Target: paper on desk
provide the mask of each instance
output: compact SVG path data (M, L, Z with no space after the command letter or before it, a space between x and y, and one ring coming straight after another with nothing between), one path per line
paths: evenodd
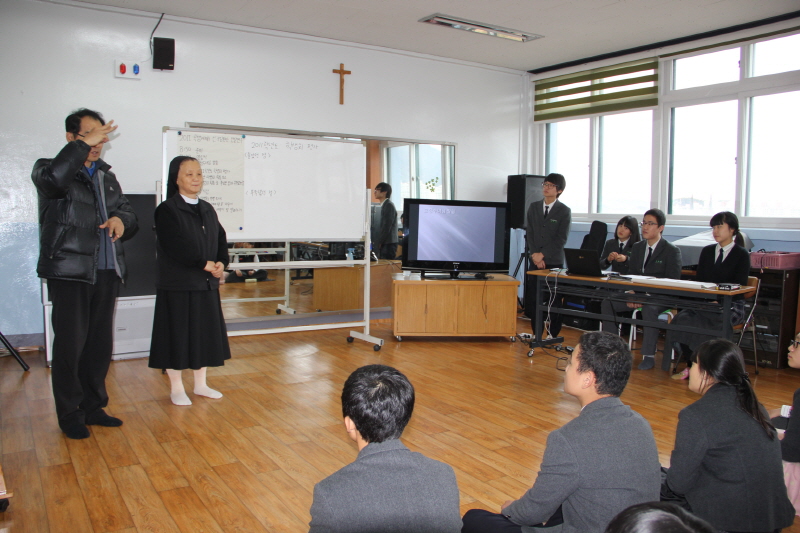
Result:
M632 283L640 283L670 287L694 289L716 289L717 285L713 283L684 280L678 280L662 278L655 278L650 276L632 275L626 276L631 278Z

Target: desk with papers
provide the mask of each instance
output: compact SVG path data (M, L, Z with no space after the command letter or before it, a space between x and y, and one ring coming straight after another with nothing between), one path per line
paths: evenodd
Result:
M568 315L652 327L712 335L728 339L732 338L733 330L730 321L733 296L746 296L756 291L755 287L742 287L736 290L718 290L715 284L682 280L661 279L644 276L628 276L630 281L567 274L563 271L537 270L528 272L535 280L535 296L536 308L533 320L534 338L531 343L531 355L534 348L563 342L563 336L552 339L542 339L542 318L545 313ZM549 307L543 301L546 294L556 292L560 295L570 295L593 299L645 303L680 309L697 309L720 313L722 318L721 329L714 331L694 327L669 324L660 321L654 322L587 311Z

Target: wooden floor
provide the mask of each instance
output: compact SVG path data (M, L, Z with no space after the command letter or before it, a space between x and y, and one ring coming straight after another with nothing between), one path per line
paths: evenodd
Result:
M121 428L91 427L91 437L81 441L66 440L58 429L44 356L35 352L24 355L32 370L25 374L11 357L0 358L0 453L7 486L16 493L7 512L0 514L0 532L215 532L306 531L314 484L355 459L356 449L343 430L339 397L344 379L358 366L377 362L394 366L408 375L417 390L416 411L402 439L410 448L454 466L461 493L462 512L477 506L496 510L503 501L519 497L535 479L548 433L578 415L579 405L562 391L563 363L541 349L529 360L524 345L500 339L406 339L401 343L392 338L390 324L386 321L374 325L371 332L387 340L380 353L364 342L345 343L345 330L335 330L230 338L233 357L224 367L209 370L209 384L225 394L220 401L194 397L191 408L171 405L167 377L147 367L146 359L113 362L108 380L111 402L107 411L125 420ZM671 381L665 371L634 371L622 400L646 417L653 427L663 464L668 464L679 409L697 399L682 382ZM789 402L800 381L798 372L764 370L754 381L760 399L768 408ZM571 345L579 332L564 329ZM520 331L527 331L528 323L520 320ZM800 531L800 519L789 531Z

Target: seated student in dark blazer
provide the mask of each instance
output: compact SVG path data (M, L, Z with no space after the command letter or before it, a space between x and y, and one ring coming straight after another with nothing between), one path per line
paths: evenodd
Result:
M582 405L579 416L549 434L538 474L532 487L517 500L504 502L498 514L480 508L469 510L464 516L462 533L525 533L529 532L602 533L615 515L632 505L658 500L661 476L657 448L651 427L645 419L619 400L631 374L632 357L626 344L616 335L606 332L589 332L582 335L570 356L564 374L564 392L574 397Z
M564 264L564 249L569 233L571 222L571 209L558 199L565 189L566 181L563 175L551 172L545 179L543 185L543 199L532 203L528 209L527 214L526 237L532 263L535 269L541 269L562 268ZM551 318L549 332L552 337L557 337L561 329L562 315L554 313ZM536 303L532 301L532 290L526 296L526 308L533 309ZM555 295L553 307L560 307L560 299Z
M625 216L620 219L616 228L615 237L607 241L600 256L600 266L603 271L608 269L621 274L628 274L630 266L629 259L634 244L640 241L639 226L637 219L631 216Z
M751 265L748 251L743 247L744 239L739 231L739 220L733 212L719 212L711 218L712 235L717 244L704 247L699 258L696 281L715 283L731 283L743 286L747 284ZM665 347L673 347L677 358L688 359L691 354L701 343L715 337L707 335L670 330L666 336ZM672 323L678 325L690 326L712 330L720 328L722 318L720 314L710 311L687 309L677 314ZM745 302L743 295L733 297L731 319L732 325L742 324L746 319ZM687 367L682 373L674 375L674 379L687 379L689 362Z
M745 371L742 352L734 343L723 339L714 339L701 344L693 356L695 364L690 368L689 389L701 396L697 401L680 411L674 446L661 497L672 499L683 496L694 514L710 523L714 527L725 532L773 532L793 525L795 510L787 495L781 459L781 444L764 408L760 403Z
M682 263L680 249L662 238L666 217L660 209L650 209L645 213L641 226L643 240L634 245L629 260L629 274L650 276L658 278L680 279ZM642 306L642 319L655 322L660 314L669 307L662 305L650 305L637 302L620 302L604 300L601 306L603 314L613 314ZM659 330L655 327L643 327L642 353L643 359L638 368L642 370L653 369ZM603 321L603 331L616 332L617 327L614 321ZM670 360L665 356L661 367L668 371Z
M459 504L459 491L452 467L408 449L399 439L412 415L415 399L414 389L407 377L394 368L383 365L369 365L357 369L346 379L341 396L345 430L359 448L357 459L315 485L311 510L310 533L459 533L462 527Z

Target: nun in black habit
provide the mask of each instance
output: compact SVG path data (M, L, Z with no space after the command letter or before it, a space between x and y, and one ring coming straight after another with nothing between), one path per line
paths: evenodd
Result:
M191 405L191 401L185 391L181 377L181 370L190 369L194 370L194 394L216 399L223 397L220 392L208 387L206 380L207 367L221 366L231 357L219 294L219 282L229 261L226 234L212 205L196 197L204 185L200 163L195 158L179 156L170 161L166 199L155 210L155 225L158 242L158 277L153 329L150 352L149 367L166 370L171 382L171 401L177 405Z

